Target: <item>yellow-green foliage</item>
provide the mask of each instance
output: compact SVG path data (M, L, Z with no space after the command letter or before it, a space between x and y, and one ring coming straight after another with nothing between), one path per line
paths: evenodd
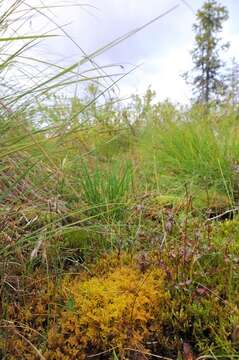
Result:
M13 301L6 309L8 329L6 341L0 344L0 354L7 354L7 359L38 359L36 349L48 360L64 360L85 359L89 356L106 351L105 359L111 359L110 349L114 348L120 359L130 358L131 354L128 349L137 349L144 352L148 351L174 358L182 346L181 340L190 340L194 350L198 354L214 352L234 354L238 349L231 339L234 329L238 324L238 276L236 272L237 267L231 267L227 260L217 255L215 246L208 255L202 256L197 262L192 254L185 257L175 249L161 254L160 261L156 253L148 253L146 257L132 257L128 254L112 254L104 256L86 271L66 275L58 282L45 278L40 273L32 279L27 278L25 284L30 294L25 296L21 306ZM156 343L156 347L152 349L152 343Z
M193 204L194 208L198 209L209 208L214 209L218 209L218 210L227 208L231 206L231 199L226 194L218 192L213 189L209 189L208 191L202 191L198 188L197 187L193 193Z
M217 228L220 233L225 236L231 236L233 234L239 235L239 219L234 219L236 220L228 220L224 222L222 222L218 228Z
M64 354L64 359L84 358L83 354L87 353L87 349L91 349L96 352L102 350L106 350L116 346L120 354L128 347L137 347L143 344L150 335L150 330L155 321L155 314L158 313L164 318L164 305L168 299L168 295L164 287L164 281L161 269L152 269L143 275L138 268L127 266L122 266L102 277L94 277L82 282L77 278L73 280L70 277L64 280L62 286L63 297L66 305L61 314L58 324L50 329L48 336L48 341L49 349L45 355L50 359L56 359L55 354ZM157 322L157 329L160 333L160 322Z
M73 278L69 275L64 278L59 289L51 283L40 284L42 288L31 297L25 306L19 309L9 306L8 317L24 325L19 331L40 350L46 359L85 359L87 355L110 349L115 346L119 354L124 354L129 347L147 351L146 342L154 333L159 335L162 331L161 326L165 319L165 308L169 298L169 294L165 287L163 271L159 268L151 268L146 272L142 272L137 265L127 264L127 257L124 264L113 267L118 262L113 256L114 261L109 264L106 272L106 264L104 260L92 270L98 271L98 275L91 276L85 272L80 276ZM9 337L7 349L12 358L19 359L20 354L24 354L24 359L36 359L37 355L33 348L22 338L17 335L13 330L14 337ZM47 333L42 334L44 328ZM13 345L17 343L17 348ZM42 342L44 338L48 339Z

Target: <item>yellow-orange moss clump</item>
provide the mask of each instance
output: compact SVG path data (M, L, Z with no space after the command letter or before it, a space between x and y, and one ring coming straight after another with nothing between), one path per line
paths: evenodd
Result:
M163 334L161 326L165 319L167 303L169 299L169 291L165 290L164 275L160 268L150 268L144 273L135 265L127 261L123 264L115 263L113 268L110 263L108 271L104 270L105 264L99 265L94 268L95 275L84 274L64 277L59 287L54 286L50 283L46 284L28 301L26 305L9 314L20 327L9 329L9 340L6 348L10 359L38 359L39 355L34 348L38 349L45 359L54 360L60 359L65 360L86 359L88 355L115 348L116 353L122 355L127 354L127 348L133 348L142 351L147 351L146 341L152 339L152 335L159 337ZM29 346L28 339L34 346Z
M51 328L48 333L48 345L49 349L44 355L50 359L65 359L84 358L84 354L88 351L92 353L109 349L113 347L117 347L117 351L123 353L127 347L139 348L143 349L143 345L149 336L152 327L160 333L160 323L155 321L155 314L164 316L164 304L166 303L168 296L164 289L164 281L161 269L152 269L143 275L138 269L128 266L124 266L115 270L104 277L94 277L81 283L77 278L72 281L69 277L63 281L62 288L63 295L67 305L62 311L57 325Z
M79 273L65 275L60 279L50 279L39 272L25 278L27 292L9 299L9 303L4 310L7 321L2 320L0 330L0 358L12 360L32 360L41 358L47 360L82 360L103 352L103 357L95 356L96 359L112 359L112 348L120 359L133 359L135 355L150 352L156 355L176 358L178 352L182 350L182 342L189 341L196 355L213 352L217 354L237 354L239 349L234 334L238 326L238 274L235 273L230 286L233 285L232 302L225 291L227 284L225 280L230 276L230 263L223 258L214 256L211 264L205 263L208 259L201 258L198 266L194 263L193 279L182 281L184 276L189 274L190 260L169 251L161 261L151 253L145 258L137 255L133 257L129 254L111 254L104 256L87 270Z

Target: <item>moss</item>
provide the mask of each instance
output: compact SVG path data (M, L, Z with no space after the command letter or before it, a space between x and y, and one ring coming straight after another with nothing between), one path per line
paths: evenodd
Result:
M8 317L25 324L21 331L27 339L40 349L46 359L84 359L90 354L116 347L119 354L124 355L127 347L138 348L147 351L146 341L151 338L151 329L159 335L161 331L161 325L165 317L165 307L169 299L169 294L165 287L163 271L159 268L151 268L146 273L142 273L136 264L130 264L126 256L125 265L120 260L116 266L117 256L114 261L110 263L107 271L101 271L105 264L99 263L91 270L96 272L93 277L86 272L74 278L67 276L63 279L60 288L55 286L53 282L41 282L41 290L34 291L35 295L27 300L26 305L21 308L17 308L13 305L8 307ZM17 338L14 326L13 333L9 338L7 346L8 352L17 359L19 353L26 354L26 358L37 358L34 349L30 348L23 338ZM41 333L45 328L48 343L42 343ZM17 341L18 345L17 349L12 345ZM99 271L97 276L97 267Z
M199 209L206 209L219 210L225 209L231 206L231 201L229 197L228 196L213 189L209 189L208 191L197 189L198 190L193 192L193 204L194 208Z
M162 195L161 193L161 195L153 197L148 203L149 206L161 208L168 207L173 207L179 205L182 201L182 197L174 195Z
M149 324L153 322L155 312L162 310L162 320L164 316L163 308L168 299L168 294L164 287L164 278L161 269L153 269L143 276L138 269L125 266L119 268L102 277L95 277L83 282L76 278L75 280L65 279L62 288L64 296L65 304L69 304L69 298L72 302L72 308L65 306L58 324L58 335L55 336L55 330L50 330L49 335L49 350L47 353L51 359L52 353L52 346L54 349L53 353L58 349L63 353L75 359L74 354L76 347L78 350L78 354L86 352L89 348L94 349L94 351L116 347L122 352L125 347L136 347L143 344L150 334L150 329ZM61 333L65 339L64 344L58 338ZM160 321L158 324L158 331L160 331Z
M142 257L115 253L104 256L87 270L75 275L65 275L61 281L48 280L39 274L26 285L31 294L24 299L24 305L20 307L13 304L8 306L8 318L16 324L24 324L20 332L39 349L46 359L86 359L89 355L115 348L120 358L129 357L126 348L140 349L175 358L182 345L180 339L191 341L194 352L200 354L213 352L220 355L226 352L234 354L237 346L232 343L231 338L239 316L238 279L230 275L231 264L216 253L217 245L211 244L210 253L202 247L194 247L194 253L183 255L180 249L166 249L161 253L160 260L156 251L146 254L144 270L141 265ZM23 338L19 338L14 331L20 328L12 326L12 331L6 346L9 356L19 359L19 352L26 355L25 359L36 359L36 355ZM110 358L110 353L106 353L105 358ZM18 347L13 346L17 341Z
M100 229L95 226L93 227L78 227L72 228L64 232L63 237L63 241L65 246L71 248L79 248L83 250L88 250L96 243L102 239L102 235L99 231L99 230Z

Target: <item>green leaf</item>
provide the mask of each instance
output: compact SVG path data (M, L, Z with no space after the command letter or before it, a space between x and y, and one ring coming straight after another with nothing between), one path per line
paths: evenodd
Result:
M75 309L75 301L73 297L69 297L67 300L66 305L67 310L72 311L76 310Z

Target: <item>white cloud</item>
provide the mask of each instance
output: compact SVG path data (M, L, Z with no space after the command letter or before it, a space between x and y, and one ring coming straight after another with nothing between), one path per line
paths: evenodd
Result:
M66 29L68 33L87 53L91 52L104 45L121 35L143 24L179 2L181 6L173 12L117 46L111 49L95 60L100 64L113 64L120 63L125 65L126 70L143 61L143 65L132 74L125 78L121 83L121 94L132 92L144 92L149 85L158 92L158 98L163 99L168 97L176 101L187 101L190 96L188 89L180 75L192 66L189 52L193 46L193 40L192 25L195 20L194 14L179 0L97 0L87 3L96 7L73 7L54 9L53 19L60 25L65 24L70 21L72 23ZM82 55L80 49L68 38L64 36L60 38L48 41L43 45L35 50L35 54L40 54L44 57L49 57L58 61L63 58L68 63L78 60ZM225 5L230 9L231 17L225 28L224 37L231 42L231 48L227 56L239 58L238 50L239 34L239 27L237 21L237 16L239 9L239 0L224 0ZM203 0L187 0L195 10L202 6ZM34 20L31 26L35 31L41 24L42 20ZM63 3L74 3L74 1L62 0ZM61 0L51 0L53 5ZM30 0L36 3L40 0ZM49 11L48 15L53 16Z
M176 102L188 102L190 98L190 92L181 75L191 66L191 59L189 53L180 47L179 49L172 49L166 57L161 57L159 52L153 57L144 59L144 63L139 70L134 73L125 81L121 85L122 94L126 95L132 92L144 93L150 84L154 90L156 90L158 99L162 100L169 98Z

